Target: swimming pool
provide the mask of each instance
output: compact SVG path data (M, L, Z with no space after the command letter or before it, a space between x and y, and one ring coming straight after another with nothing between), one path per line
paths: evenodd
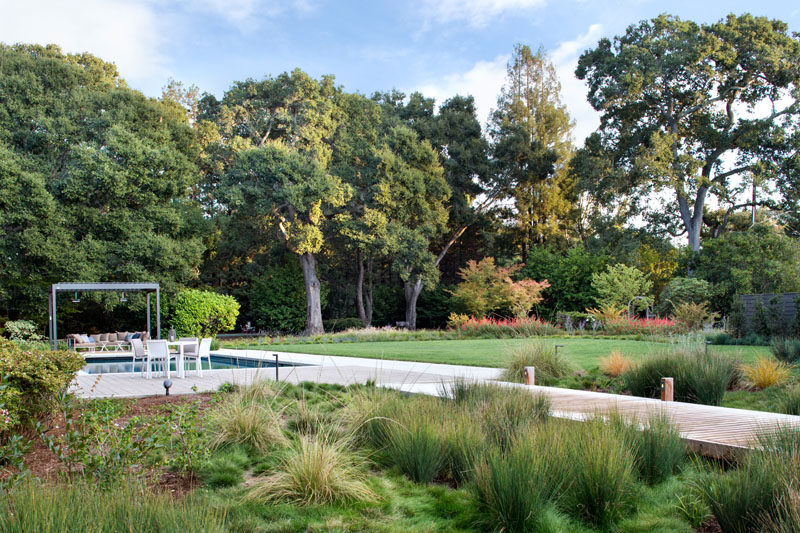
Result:
M116 356L104 355L96 357L90 356L85 358L86 364L82 372L88 374L108 374L119 373L142 372L142 363L136 362L135 369L131 354ZM215 369L260 368L272 368L276 366L274 361L268 360L211 353L210 359L210 368L208 360L202 360L202 370ZM303 366L307 365L279 361L279 367ZM193 360L191 363L186 363L187 372L195 371L195 364ZM172 372L176 371L176 362L172 361L170 367Z

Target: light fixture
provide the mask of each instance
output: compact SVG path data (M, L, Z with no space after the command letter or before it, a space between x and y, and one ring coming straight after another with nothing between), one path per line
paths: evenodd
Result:
M127 298L125 297L124 290L121 294L119 302L127 302Z
M78 297L77 290L74 294L74 297L71 301L74 303L78 303L80 302L80 298Z

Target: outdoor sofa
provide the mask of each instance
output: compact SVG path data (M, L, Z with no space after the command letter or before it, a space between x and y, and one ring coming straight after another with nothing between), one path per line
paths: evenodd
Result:
M77 351L83 350L88 351L118 351L130 349L130 340L134 338L138 338L145 342L150 339L148 332L115 332L117 333L85 334L70 334L66 336L68 345Z

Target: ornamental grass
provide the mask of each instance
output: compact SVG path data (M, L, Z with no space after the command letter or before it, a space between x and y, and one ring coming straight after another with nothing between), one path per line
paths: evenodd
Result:
M779 386L785 384L789 379L791 375L789 367L781 361L771 358L761 356L754 363L741 366L742 373L749 384L759 389L764 389L773 386Z

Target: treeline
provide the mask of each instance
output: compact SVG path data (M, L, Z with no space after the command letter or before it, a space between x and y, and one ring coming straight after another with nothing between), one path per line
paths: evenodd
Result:
M180 287L200 287L232 295L243 305L238 322L273 331L321 332L327 319L350 325L406 323L410 327L439 327L463 305L451 293L466 262L492 256L502 268L521 263L514 276L550 282L534 312L545 317L584 310L597 302L591 277L620 262L638 268L650 282L647 296L656 304L672 278L689 276L709 281L708 299L716 312L727 313L736 293L800 290L800 251L795 240L800 109L794 93L800 85L800 44L783 23L744 15L701 26L665 15L630 27L624 36L603 40L582 55L576 75L588 82L590 103L603 114L600 128L577 150L556 74L545 53L518 44L509 62L507 80L485 130L480 125L472 96L457 96L440 103L419 93L379 92L370 96L344 91L330 75L315 80L301 71L234 82L221 98L172 81L157 100L129 88L112 65L88 54L68 55L53 46L0 44L0 318L47 320L46 287L55 281L158 280L165 290L164 312L169 317L171 297ZM118 295L85 296L79 304L63 303L66 329L139 324L144 301L135 297L120 307ZM686 235L688 247L676 247L676 235ZM719 209L708 208L707 198L715 196ZM757 117L755 112L771 102L770 111ZM736 204L745 188L751 200Z

